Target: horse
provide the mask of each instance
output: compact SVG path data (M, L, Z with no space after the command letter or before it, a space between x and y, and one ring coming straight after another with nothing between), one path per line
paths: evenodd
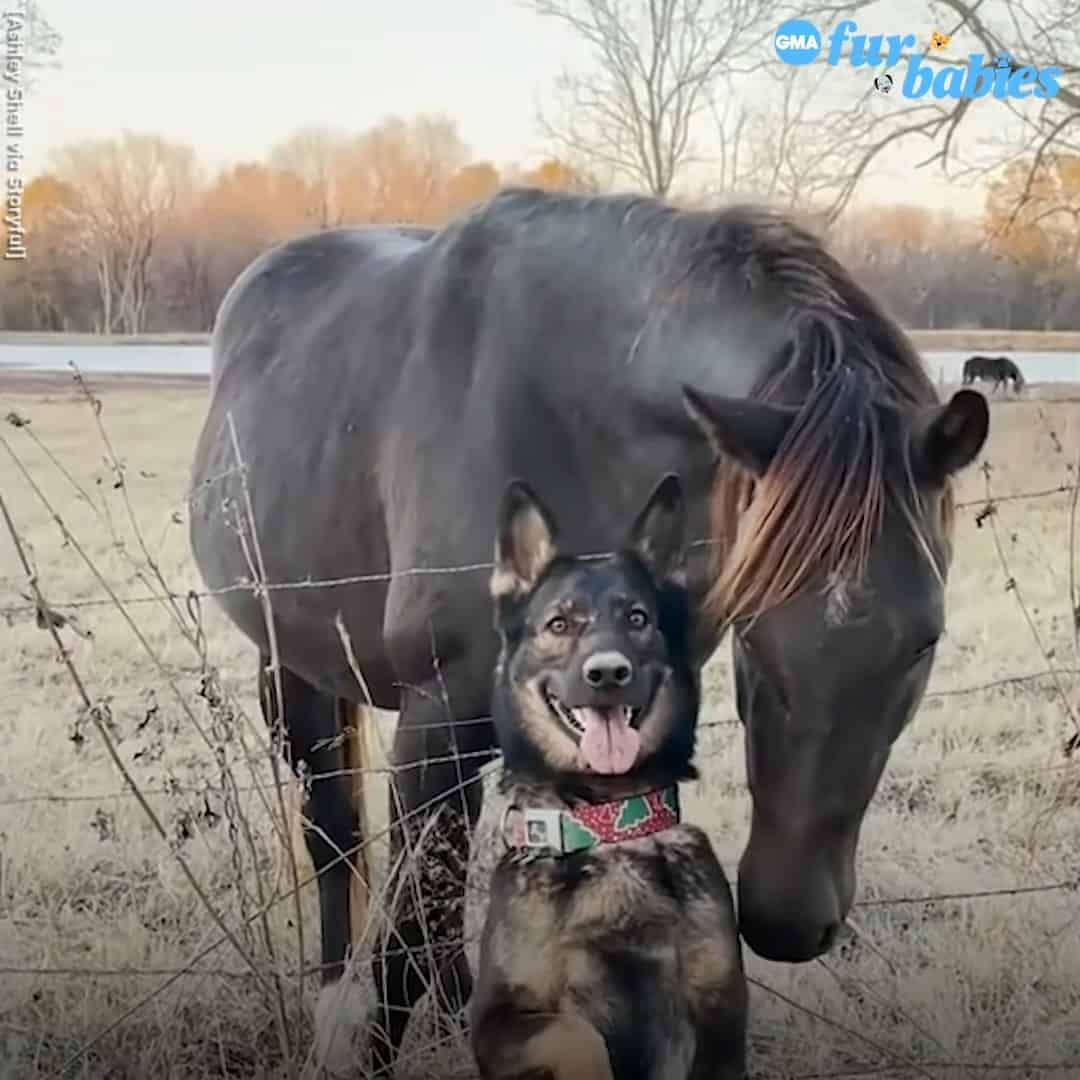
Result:
M213 330L210 404L192 462L191 549L205 585L258 651L260 699L296 768L311 774L307 843L319 880L322 965L317 1031L328 1025L365 900L349 887L365 837L353 792L341 776L367 707L399 712L391 753L389 902L370 960L376 995L366 1040L377 1076L390 1074L412 1009L428 988L439 995L442 1017L465 1009L473 982L464 950L464 898L471 835L483 804L479 769L495 755L489 705L498 644L488 586L499 499L511 477L523 477L565 525L566 551L605 553L663 473L680 475L693 542L685 579L698 626L692 648L697 671L731 633L737 715L743 726L753 819L738 868L739 933L753 952L772 960L802 964L828 952L853 903L858 832L892 748L922 698L945 621L944 587L953 556L954 476L980 453L990 426L984 395L962 388L944 403L905 333L809 230L759 205L686 210L640 194L580 195L511 187L474 206L441 228L350 226L289 240L256 258L229 287ZM328 1065L346 1055L364 1021L341 1016L336 1039L320 1035Z
M963 385L969 385L978 379L982 381L995 381L991 392L995 392L1012 380L1015 393L1023 392L1025 381L1017 364L1005 356L991 357L980 355L972 355L963 365L962 379Z

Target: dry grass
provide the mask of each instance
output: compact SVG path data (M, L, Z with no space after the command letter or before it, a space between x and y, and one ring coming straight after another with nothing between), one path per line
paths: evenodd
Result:
M242 787L271 783L253 691L255 655L208 602L202 612L208 647L202 659L159 605L131 607L143 644L115 608L90 608L80 616L92 639L61 632L107 732L171 836L165 844L124 789L99 733L85 717L49 634L21 614L0 625L3 754L0 770L0 1077L52 1076L84 1044L167 980L163 972L186 967L221 935L176 863L178 852L231 927L258 909L257 889L288 893L289 868L259 795L245 789L232 809L222 798L217 746ZM1078 879L1078 777L1060 749L1072 729L1050 678L961 693L956 691L1048 667L1080 668L1071 635L1068 496L1065 492L1030 501L1006 501L978 528L975 507L960 513L957 559L949 587L950 621L928 701L897 747L862 834L860 901L1023 887ZM853 913L858 934L826 962L788 968L746 958L756 986L752 1001L753 1068L756 1076L869 1075L955 1077L985 1074L962 1063L1079 1063L1070 1070L1015 1070L999 1076L1080 1076L1080 938L1075 894L1063 889L1014 896L862 906ZM284 1076L276 1015L285 1010L295 1057L306 1052L315 979L308 979L306 1011L297 1009L295 975L260 986L232 946L222 946L121 1023L66 1075L87 1078ZM131 561L142 559L87 402L60 380L1 380L2 410L31 419L31 427L0 429L88 556L122 596L145 592ZM97 379L104 423L125 468L126 491L161 573L176 592L199 585L188 555L183 509L190 452L205 406L204 386ZM1042 400L995 403L988 459L997 496L1070 484L1080 439L1080 414L1044 392ZM2 492L51 601L99 597L103 589L0 447ZM702 742L704 779L688 799L688 817L706 825L731 873L745 837L749 811L738 731L730 725L709 727ZM262 969L274 962L290 973L299 966L295 911L288 899L271 908L265 930L256 918L237 943ZM469 1075L462 1045L435 1049L422 1021L407 1046L417 1076ZM709 670L708 723L733 719L727 658L724 650ZM8 536L0 540L0 607L22 604L27 589ZM200 680L212 671L253 721L249 726L199 695ZM317 910L313 886L302 893L308 964L317 958ZM489 800L480 830L481 868L489 862L498 805ZM974 468L964 478L960 498L981 498L984 476ZM479 926L484 872L472 892L470 926ZM65 970L132 968L146 974L64 974ZM896 1067L905 1059L940 1063L928 1069ZM1022 601L1043 643L1039 648L1017 601ZM26 801L42 794L81 801ZM42 445L71 473L65 479ZM53 970L13 975L11 968Z

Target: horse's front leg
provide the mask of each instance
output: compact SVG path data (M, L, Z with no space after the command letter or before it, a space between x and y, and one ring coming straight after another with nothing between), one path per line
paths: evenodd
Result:
M386 893L387 927L373 960L376 1005L371 1039L375 1076L390 1076L412 1009L427 989L435 987L441 1008L454 1015L462 1011L471 992L472 980L464 949L465 894L471 835L482 809L481 766L493 756L494 732L489 720L456 722L449 714L440 684L406 690L393 749L394 774L390 783L391 862Z

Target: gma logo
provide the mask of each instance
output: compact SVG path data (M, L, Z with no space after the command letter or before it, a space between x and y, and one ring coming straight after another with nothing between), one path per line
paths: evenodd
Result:
M781 33L775 37L775 46L780 49L807 50L811 49L820 50L821 42L817 35L812 33L788 34Z

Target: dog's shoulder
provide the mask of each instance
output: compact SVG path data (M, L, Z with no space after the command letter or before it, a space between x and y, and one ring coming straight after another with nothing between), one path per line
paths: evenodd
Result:
M698 826L682 824L662 834L657 845L658 854L663 858L671 890L679 906L691 920L701 919L715 931L719 925L734 927L734 906L730 884L708 835Z
M730 884L708 836L700 827L683 824L664 833L658 847L666 863L669 883L680 915L672 932L681 961L682 992L695 1008L707 1013L730 1008L736 1012L741 1008L742 964L734 901Z
M699 826L688 823L681 823L656 835L657 849L670 865L677 868L697 866L720 866L711 840L706 832Z

